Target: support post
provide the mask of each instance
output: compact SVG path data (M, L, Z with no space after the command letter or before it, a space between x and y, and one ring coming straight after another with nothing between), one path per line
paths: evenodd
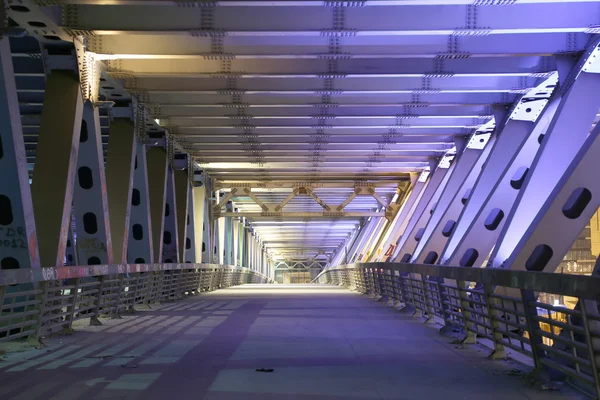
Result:
M452 165L439 164L432 173L426 186L417 202L416 207L402 235L397 242L396 251L396 255L393 261L409 262L417 243L413 237L420 227L424 226L430 215L430 212L441 193L451 173Z
M426 260L432 263L437 262L448 237L450 237L470 192L481 172L483 166L487 159L496 140L496 136L490 137L490 133L474 134L459 160L429 221L425 228L423 236L417 245L413 257L413 261L423 264Z
M164 226L162 250L162 262L167 263L179 263L179 252L178 237L177 233L178 229L177 224L177 212L175 202L175 188L174 171L170 165L167 170L167 177L166 192L164 208Z
M143 264L145 263L154 264L153 244L150 201L146 149L144 143L138 140L136 144L136 155L134 163L134 175L131 202L130 226L127 253L127 258L129 263Z
M47 78L36 156L36 160L31 187L38 241L41 266L55 266L63 264L68 236L68 228L71 215L74 182L83 110L82 94L78 77L71 71L54 70Z
M502 225L505 221L505 215L512 207L519 191L512 186L520 187L519 179L511 184L512 180L528 168L539 148L539 139L548 126L557 108L560 98L553 98L536 121L533 129L529 132L519 148L506 164L493 185L489 184L478 189L477 200L474 193L461 217L457 227L445 250L445 258L442 262L449 265L468 264L475 267L481 266L496 243ZM489 171L489 177L497 176L497 171ZM493 163L488 163L485 169L494 168ZM490 190L489 194L484 192Z
M600 153L599 126L590 135L590 130L600 107L600 99L589 94L600 90L600 44L596 42L581 59L574 72L578 72L572 84L565 84L562 100L552 121L541 142L540 149L531 165L530 171L525 171L513 210L507 210L506 222L501 231L499 240L490 258L494 267L542 271L547 268L550 272L558 265L583 227L596 211L599 203L594 197L600 188L596 183L597 179L593 171L597 169L597 158ZM560 232L557 238L551 238L552 232ZM526 261L521 265L517 265L521 260Z
M189 208L188 204L189 198L189 190L190 188L188 172L187 170L175 170L174 173L176 210L177 220L177 234L179 253L179 258L180 262L185 262L185 252L187 248L191 248L191 243L188 247L188 240L187 232L189 228L188 220L191 218L188 213Z
M184 249L184 256L183 261L186 263L198 263L197 257L201 255L201 251L197 252L196 239L203 232L196 233L196 221L198 217L195 213L196 210L194 202L194 198L193 185L188 186L188 199L187 218L185 222L187 226L186 231L186 237Z
M167 170L168 166L167 159L167 154L163 148L154 147L147 150L147 160L150 208L150 213L152 229L152 236L154 259L154 263L162 263L164 221L166 198L167 176Z
M114 118L110 124L110 129L106 165L106 178L111 235L113 254L113 263L126 263L128 242L133 181L135 157L135 131L133 121L128 118Z
M27 165L20 114L11 54L8 37L2 37L0 43L0 172L0 239L2 243L0 261L0 269L33 268L38 268L40 264L31 192L28 175ZM9 240L10 246L4 246L4 240Z
M99 110L88 100L84 105L83 118L79 142L79 153L77 161L77 178L75 183L73 204L77 234L76 246L78 265L86 265L113 264L113 254L110 228L104 160L101 136Z
M205 185L200 186L194 186L192 189L193 199L194 215L193 226L195 241L195 250L196 262L209 263L206 239L207 241L206 228L207 221L206 217L207 213L206 200L206 189Z

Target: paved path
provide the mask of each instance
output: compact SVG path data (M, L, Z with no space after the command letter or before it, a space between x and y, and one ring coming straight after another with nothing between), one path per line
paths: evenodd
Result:
M583 397L566 392L544 392L537 388L529 388L522 376L510 376L511 369L524 369L516 364L485 360L485 350L479 347L465 348L450 344L450 339L438 336L435 329L363 296L337 287L313 285L246 285L198 296L181 302L171 303L118 320L106 320L102 327L81 326L75 335L48 339L44 349L6 355L0 365L0 399L34 400L39 399L141 399L145 400L212 399L260 400L271 399L443 399L578 399ZM256 372L262 368L275 370L271 372Z

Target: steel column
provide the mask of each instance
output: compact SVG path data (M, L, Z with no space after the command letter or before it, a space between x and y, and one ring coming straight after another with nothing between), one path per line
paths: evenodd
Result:
M464 265L481 266L496 243L503 220L503 215L511 209L519 191L511 185L511 181L520 170L529 166L539 148L539 137L545 132L553 117L561 100L559 97L552 99L538 118L532 130L527 134L527 126L522 124L513 131L518 141L525 133L526 139L522 140L520 148L512 155L505 155L511 159L503 162L498 161L497 168L490 161L484 169L492 168L487 174L492 182L488 181L474 192L449 243L445 252L447 257L441 262L450 265ZM501 169L500 177L493 181L493 177L498 176L499 169ZM495 221L493 215L497 215L499 221ZM506 210L496 214L496 210ZM486 223L491 229L486 228ZM486 193L487 189L492 191ZM494 159L499 160L500 156ZM485 221L489 219L489 223Z
M190 183L188 174L188 170L175 170L174 173L175 197L175 205L177 220L177 234L179 258L180 262L185 262L185 255L186 249L191 248L191 242L188 244L188 238L187 231L189 228L189 223L190 216L188 213L189 207L188 203L189 199L189 195Z
M207 223L206 186L195 186L192 188L194 209L194 223L193 227L195 238L195 248L196 262L201 262L205 263L209 262L208 251L206 228Z
M394 261L406 262L410 261L420 238L423 234L425 227L435 208L437 202L441 196L452 174L457 162L454 162L447 168L438 167L434 173L431 180L420 202L424 202L423 207L416 210L404 234L401 238L398 244L398 255ZM442 179L438 180L433 178L438 178L438 176ZM438 170L443 171L438 175Z
M458 264L458 260L453 259L457 247L489 195L493 190L504 171L535 125L533 121L518 120L511 118L506 123L505 127L497 126L500 130L494 143L487 161L484 165L483 169L470 193L465 193L466 202L454 229L444 248L440 263Z
M444 183L444 179L448 173L449 168L445 165L439 166L439 163L437 168L433 165L429 168L435 169L428 174L428 180L416 199L410 211L409 210L410 218L403 222L405 228L401 228L401 234L396 243L396 249L390 261L395 261L400 260L405 253L401 253L402 248L407 241L413 229L418 222L427 206L438 190L439 187Z
M126 118L115 118L111 121L108 147L107 151L106 172L107 190L112 244L113 248L113 263L125 263L127 259L131 204L136 148L135 128L133 122Z
M179 253L177 217L177 211L175 201L175 181L173 168L169 165L167 172L167 178L165 202L164 225L162 252L162 262L167 263L180 263Z
M199 216L195 214L196 206L194 203L194 188L188 180L189 187L187 191L188 199L186 226L186 236L183 257L183 261L186 263L197 263L202 262L199 260L201 252L197 246L196 240L199 235L201 238L201 230L196 231L196 221Z
M130 224L128 245L127 248L127 258L129 263L136 263L140 264L149 263L154 263L153 241L152 232L151 215L146 148L142 141L138 140L136 144L136 154L134 162L134 174L131 201Z
M62 265L64 259L72 204L74 183L83 111L82 95L78 77L73 72L57 70L51 72L47 78L36 156L31 188L35 217L41 266L53 266Z
M150 205L150 214L152 230L152 236L154 259L154 263L162 263L164 222L166 198L167 192L167 173L168 169L167 154L163 148L155 147L147 149L148 186Z
M89 265L108 264L113 264L113 254L110 228L104 160L101 136L99 110L88 100L84 105L83 118L79 143L79 152L77 162L77 178L75 183L73 204L77 233L76 246L78 265L85 264Z
M561 190L561 185L565 185L568 181L561 181L568 172L578 173L570 181L575 185L579 184L581 188L588 188L590 192L595 188L591 185L595 178L594 171L598 165L583 159L587 154L597 159L598 153L587 147L595 144L590 137L589 132L600 107L600 97L593 95L600 90L600 45L596 44L592 49L583 56L575 71L579 73L570 87L563 88L563 99L550 125L543 138L540 149L523 181L523 187L518 194L515 205L507 216L499 241L490 258L494 267L500 267L513 253L519 243L524 244L523 238L529 229L535 229L532 225L537 216L547 212L551 205L546 202L550 196L557 196L557 202L568 199L571 193L552 194ZM552 240L548 242L556 247L551 265L559 265L556 261L565 247L570 247L585 223L576 234L571 230L560 231L562 240ZM596 210L590 211L592 207L586 208L584 199L573 199L584 203L570 204L561 204L566 208L571 206L591 217ZM578 217L561 218L565 223L565 227L577 228L583 220ZM575 167L573 163L582 161L590 169L586 171ZM527 247L522 249L529 258L531 248ZM547 241L537 235L535 239L543 243ZM524 265L518 266L512 263L511 267L521 269ZM569 186L571 192L578 187ZM567 224L567 219L577 220ZM533 243L528 240L528 246ZM512 260L522 260L516 257ZM544 268L537 264L537 268Z
M234 218L232 222L233 228L232 237L233 243L233 247L232 264L237 265L239 265L238 261L239 247L240 244L239 239L239 222L237 218Z
M229 265L233 264L233 252L234 254L233 245L233 217L224 217L224 244L223 248L224 254L224 264ZM226 205L226 210L229 212L233 212L233 205L231 201L228 201Z
M459 159L450 179L436 207L415 250L412 261L419 263L433 263L437 262L447 239L451 234L472 188L480 174L483 166L487 160L496 137L489 138L489 134L474 135Z
M39 267L40 263L31 191L28 178L27 163L17 93L8 36L0 39L0 172L0 238L0 269L9 269Z
M582 145L580 150L559 178L551 193L547 197L522 236L520 237L514 250L506 260L502 259L505 241L500 243L499 250L493 266L501 266L506 269L554 272L582 230L597 211L600 204L600 182L597 177L598 161L600 157L600 124L598 124ZM541 179L546 175L547 169L541 169L538 174L534 171L521 199L527 201L532 197L528 190L539 190L534 181L537 174ZM550 157L553 153L548 145L546 150L542 149L542 156ZM575 130L567 130L571 134L576 135L580 132ZM550 143L552 136L545 138ZM507 229L507 234L513 230Z
M411 175L412 182L411 183L410 193L405 198L400 210L398 212L395 219L389 236L383 248L384 251L377 261L390 261L396 249L396 246L398 241L404 232L413 214L427 184L430 173L430 171L428 170L422 172L419 176Z
M222 264L226 263L225 262L225 217L220 217L215 220L216 231L215 233L216 243L217 263Z

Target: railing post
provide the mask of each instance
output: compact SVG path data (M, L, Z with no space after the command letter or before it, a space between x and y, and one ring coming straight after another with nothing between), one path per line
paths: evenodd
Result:
M475 344L476 342L477 336L475 332L475 324L471 320L472 314L469 310L470 307L468 293L465 289L468 285L466 281L456 281L458 295L459 299L460 311L463 318L464 323L465 335L461 343L464 344ZM490 309L490 304L486 296L486 303L488 306L488 314ZM494 323L490 320L490 324ZM484 289L485 292L485 286Z
M579 301L585 335L588 348L590 364L595 386L596 394L599 399L600 397L600 378L598 366L598 355L600 355L600 345L598 337L600 337L600 321L596 320L589 321L588 315L598 318L599 315L598 310L598 306L595 301L580 299ZM594 335L596 338L594 341Z
M506 359L506 351L504 346L501 342L502 338L502 334L499 330L499 324L498 320L499 316L498 311L492 307L498 304L498 300L491 297L493 289L489 285L483 284L483 291L491 332L492 339L494 344L494 349L489 356L490 359Z
M425 310L423 310L426 315L422 315L427 319L424 322L425 324L434 322L435 308L433 304L434 300L431 288L430 283L426 275L420 273L422 288L423 286L423 290L424 306Z
M38 305L39 314L38 315L38 322L36 332L35 334L30 336L29 340L34 342L36 344L40 344L40 337L42 336L42 332L43 318L45 310L45 307L48 295L49 281L43 281L38 283L38 289L42 291L35 298L41 302ZM5 287L1 286L1 292L2 296L0 296L1 301L0 306L4 304L4 299Z
M68 315L65 318L65 325L63 329L63 333L73 333L72 326L73 321L75 313L77 307L78 295L78 291L81 279L77 278L72 280L74 284L74 288L69 289L73 291L70 305L67 308Z
M537 315L536 296L532 290L521 289L521 295L523 303L523 309L525 316L527 328L529 335L531 350L534 360L535 368L538 369L542 367L540 360L544 355L544 351L539 348L543 343L543 339L537 332L540 328L538 321L533 318ZM518 315L515 315L516 321L520 321Z
M112 314L111 317L113 319L123 319L120 315L120 307L123 295L124 285L123 286L124 280L124 274L120 274L119 277L119 284L117 290L117 294L115 303L115 309Z
M100 310L103 288L104 290L104 283L105 277L103 274L99 279L98 291L94 302L94 306L95 306L93 311L94 315L90 319L90 325L94 326L98 326L102 325L99 319Z

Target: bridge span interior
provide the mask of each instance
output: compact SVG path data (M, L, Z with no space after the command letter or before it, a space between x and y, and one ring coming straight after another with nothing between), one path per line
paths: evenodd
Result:
M443 395L426 377L456 388L450 398L561 398L600 397L600 266L600 184L597 178L600 152L600 0L374 0L352 1L272 0L5 0L0 40L0 342L7 353L0 363L0 398L119 399L180 397L264 399L431 398ZM525 375L531 387L518 380L494 375Z

